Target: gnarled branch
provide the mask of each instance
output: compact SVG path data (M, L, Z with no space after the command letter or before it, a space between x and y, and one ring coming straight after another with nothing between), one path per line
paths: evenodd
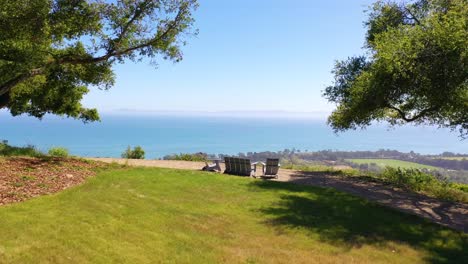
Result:
M418 19L412 12L409 8L406 7L404 8L406 12L409 12L407 13L411 16L410 19L413 19L416 23L416 24L420 25L421 23Z
M408 116L405 112L398 108L389 104L388 103L387 107L397 112L400 118L407 122L411 122L416 120L422 117L428 113L433 111L437 109L436 107L432 107L422 110L417 114L410 117L408 117Z

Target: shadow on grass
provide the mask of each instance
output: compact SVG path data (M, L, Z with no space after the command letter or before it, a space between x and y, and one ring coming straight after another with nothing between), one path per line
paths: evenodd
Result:
M319 235L320 240L347 249L369 245L384 247L390 242L405 243L415 248L427 251L429 255L427 261L431 263L468 263L468 236L460 232L450 230L411 215L385 208L357 197L330 189L325 189L286 183L282 183L266 181L254 181L251 186L256 189L260 188L269 190L288 191L279 193L280 201L269 207L260 209L261 213L265 214L266 223L280 230L285 227L294 228L304 228L310 232Z
M361 197L365 197L369 199L398 209L402 211L421 216L431 220L433 222L452 227L460 231L468 232L468 219L466 215L468 211L468 205L460 202L456 202L430 197L405 188L394 188L393 184L386 183L379 180L372 180L372 178L366 178L363 176L341 177L331 176L322 172L296 172L291 175L293 177L288 181L300 184L327 187L331 187Z

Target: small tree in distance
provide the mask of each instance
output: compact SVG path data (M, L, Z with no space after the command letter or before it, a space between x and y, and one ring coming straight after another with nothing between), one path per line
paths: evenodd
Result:
M133 149L129 146L128 146L125 152L123 152L121 156L122 158L131 159L144 159L145 157L145 152L141 146L137 146L132 150Z

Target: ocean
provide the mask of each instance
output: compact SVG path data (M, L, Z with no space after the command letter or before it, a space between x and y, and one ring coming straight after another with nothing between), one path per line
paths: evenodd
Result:
M275 118L261 118L190 116L130 116L102 115L101 122L86 124L76 120L53 117L48 117L42 120L26 117L11 117L3 113L0 117L0 139L8 140L10 144L20 146L31 144L44 151L55 146L65 147L74 155L93 157L119 157L128 146L141 145L146 152L146 158L159 158L168 154L202 152L217 154L221 153L234 155L241 152L276 151L295 148L302 151L333 150L343 150L348 151L390 149L405 152L413 151L424 154L439 154L445 151L460 153L468 153L468 140L461 141L456 132L432 127L423 127L407 126L391 128L384 124L376 124L365 130L359 130L338 134L334 134L331 128L322 120Z

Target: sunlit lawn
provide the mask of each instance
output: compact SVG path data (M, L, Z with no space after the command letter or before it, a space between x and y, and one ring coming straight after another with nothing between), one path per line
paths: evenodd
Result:
M191 171L149 168L107 170L83 185L54 195L38 198L22 203L0 207L0 263L252 263L468 263L468 239L467 235L431 224L419 218L384 208L356 197L332 190Z

